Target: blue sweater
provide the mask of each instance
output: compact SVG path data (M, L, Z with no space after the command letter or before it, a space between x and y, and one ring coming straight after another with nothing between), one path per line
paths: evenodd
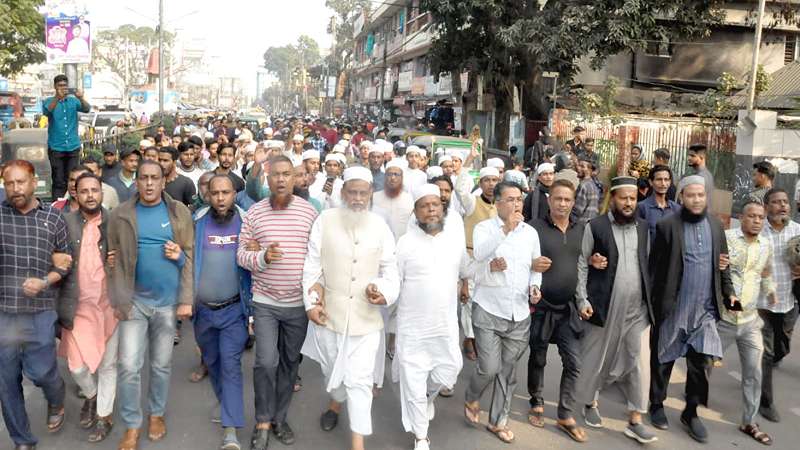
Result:
M167 241L174 241L172 226L170 222L166 206L162 201L157 205L148 207L137 202L136 211L137 233L138 237L137 248L137 256L134 299L152 307L161 307L175 305L177 301L180 278L180 271L186 259L182 253L178 261L174 261L167 259L164 253L164 247Z

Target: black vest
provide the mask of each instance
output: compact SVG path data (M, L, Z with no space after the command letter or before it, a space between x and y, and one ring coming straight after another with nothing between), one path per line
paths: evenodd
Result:
M587 290L588 299L592 306L593 315L587 322L600 327L604 327L608 314L618 261L618 253L616 244L608 215L604 214L593 219L589 223L593 238L594 244L591 254L598 253L605 256L608 261L607 269L601 270L594 269L590 263L588 267ZM653 314L650 299L650 282L648 273L648 227L645 221L637 218L638 254L643 301L646 305L651 323L653 323Z

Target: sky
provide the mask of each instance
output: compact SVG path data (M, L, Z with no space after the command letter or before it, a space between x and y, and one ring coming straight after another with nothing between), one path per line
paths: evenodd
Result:
M269 46L280 46L295 42L300 35L306 34L315 39L323 50L331 46L331 38L326 32L328 22L333 12L325 7L325 0L225 0L217 2L180 0L164 0L165 29L172 32L177 29L180 36L195 37L205 37L210 54L220 65L220 72L226 76L238 76L242 79L248 95L255 95L256 68L263 66L263 53ZM84 0L93 28L114 28L126 24L156 27L158 18L158 0Z

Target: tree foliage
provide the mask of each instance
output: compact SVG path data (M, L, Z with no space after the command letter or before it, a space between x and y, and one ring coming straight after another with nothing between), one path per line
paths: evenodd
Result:
M44 0L3 0L0 4L0 75L11 76L22 71L26 65L43 62L45 58L44 49L44 19L37 8L44 4Z
M121 78L125 84L126 89L133 85L144 83L145 79L145 68L147 64L150 50L158 47L158 34L156 30L150 27L127 24L114 29L101 30L97 33L92 47L93 65L107 68ZM164 61L171 61L170 55L175 36L171 33L164 31Z
M290 84L294 72L304 66L307 69L322 62L318 43L312 38L306 35L301 35L295 44L291 44L279 47L269 47L265 52L263 56L264 60L264 68L276 75L282 83Z
M325 5L335 13L333 17L334 21L330 24L327 31L334 36L335 46L328 58L328 62L331 73L336 74L349 69L352 61L352 56L354 49L354 24L357 17L361 14L363 10L369 10L370 0L326 0Z

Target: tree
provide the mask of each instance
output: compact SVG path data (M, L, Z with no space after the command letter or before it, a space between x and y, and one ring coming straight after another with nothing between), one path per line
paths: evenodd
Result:
M11 76L22 71L28 65L43 62L45 58L43 42L44 30L44 19L37 8L44 4L44 0L3 0L0 4L0 76Z
M644 49L647 43L708 35L711 26L720 23L724 16L721 0L523 0L511 2L502 0L422 0L422 6L432 14L435 34L429 57L432 73L470 71L472 87L475 75L481 75L488 91L494 94L496 112L495 131L498 147L507 146L514 88L523 88L523 111L529 117L543 117L546 110L540 74L544 71L559 71L561 82L569 83L578 71L580 58L589 57L593 68L599 68L611 55Z
M334 39L334 48L328 58L328 62L331 73L337 74L349 70L355 45L354 36L354 26L356 18L364 11L369 11L370 0L326 0L325 6L335 12L331 22L328 27L328 33L333 35Z
M322 62L318 43L312 38L306 35L301 35L296 43L279 47L269 47L264 54L264 68L278 77L280 83L283 87L281 103L285 105L294 101L294 95L303 95L305 86L310 98L315 97L313 90L309 87L312 81L308 75L308 70Z

